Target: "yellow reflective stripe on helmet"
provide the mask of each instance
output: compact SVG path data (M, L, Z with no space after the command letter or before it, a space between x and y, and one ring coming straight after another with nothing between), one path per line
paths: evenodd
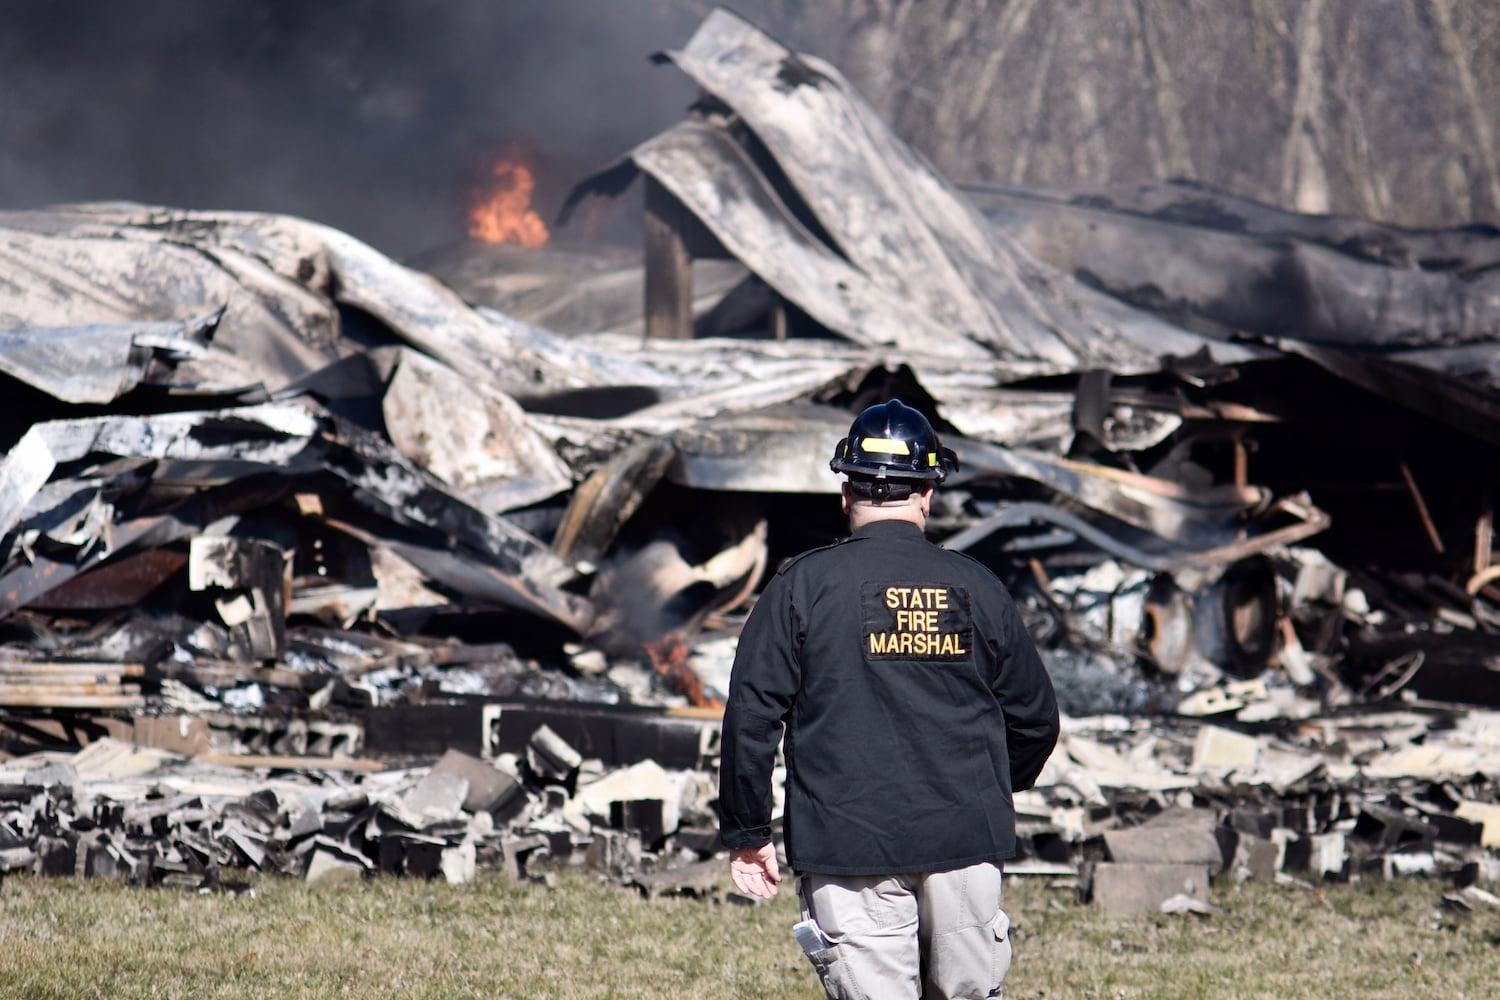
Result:
M934 467L937 465L938 455L934 452L928 454L928 466Z
M881 438L863 438L860 445L865 452L898 455L910 455L910 449L907 442L895 439Z

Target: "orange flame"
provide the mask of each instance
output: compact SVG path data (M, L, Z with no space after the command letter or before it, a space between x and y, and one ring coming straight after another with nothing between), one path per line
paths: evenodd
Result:
M488 244L511 243L533 248L546 245L550 235L542 219L530 206L536 182L532 172L518 157L510 156L500 160L492 168L492 181L487 188L476 195L476 200L469 212L469 235Z
M668 634L657 641L644 643L643 647L656 673L665 679L674 692L686 696L692 705L720 709L724 707L722 701L707 694L703 681L687 662L688 647L682 635L674 632Z

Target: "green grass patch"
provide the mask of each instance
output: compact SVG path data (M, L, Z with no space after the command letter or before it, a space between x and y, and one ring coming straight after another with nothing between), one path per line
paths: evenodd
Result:
M178 889L133 889L116 882L10 877L0 890L0 996L36 998L465 997L508 998L819 998L823 993L788 932L797 907L790 891L769 905L744 906L690 898L647 898L576 872L562 872L556 886L514 885L492 872L465 886L390 877L315 888L274 876L256 879L253 895L202 895ZM1007 998L1260 998L1322 1000L1345 992L1362 997L1493 998L1500 978L1500 913L1456 917L1437 908L1443 891L1437 883L1411 878L1311 890L1250 884L1215 886L1219 915L1109 919L1038 879L1009 879L1006 902L1015 928L1015 962L1007 982Z

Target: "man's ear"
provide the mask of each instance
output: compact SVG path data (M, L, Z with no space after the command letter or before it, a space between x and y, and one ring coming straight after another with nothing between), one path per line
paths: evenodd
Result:
M841 486L841 508L843 515L848 516L851 512L851 499L849 486L846 480Z

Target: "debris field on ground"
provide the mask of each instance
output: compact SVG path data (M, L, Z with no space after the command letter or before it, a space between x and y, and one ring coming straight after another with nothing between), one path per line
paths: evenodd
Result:
M1500 586L1492 529L1500 411L1500 232L1416 229L1290 213L1182 182L1090 193L947 181L900 140L830 64L788 49L723 9L664 62L703 88L687 118L578 182L564 210L643 197L643 247L455 245L405 265L333 228L293 217L103 202L0 213L0 371L10 395L0 473L0 816L0 868L209 886L246 867L317 880L381 871L464 880L485 865L525 878L580 864L646 891L721 892L727 884L713 816L718 722L739 624L778 562L843 531L827 456L861 407L896 395L927 413L962 463L935 496L930 536L991 566L1019 601L1059 691L1065 734L1035 789L1017 795L1023 853L1008 870L1067 879L1110 912L1203 912L1209 878L1447 877L1454 908L1482 906L1500 843Z

